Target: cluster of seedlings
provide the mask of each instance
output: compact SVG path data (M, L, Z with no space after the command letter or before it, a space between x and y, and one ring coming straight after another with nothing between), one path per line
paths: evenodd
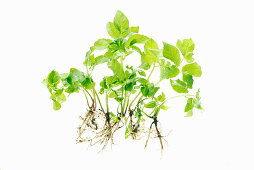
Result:
M77 93L81 91L84 94L88 108L84 117L80 116L81 124L78 128L78 134L77 143L84 142L88 142L92 145L98 144L102 145L104 150L108 143L113 144L113 137L116 131L121 128L125 128L125 138L139 139L146 134L147 136L146 146L151 134L154 133L158 138L162 149L164 140L158 124L158 116L161 110L166 110L169 108L166 104L167 100L165 93L160 89L159 84L163 82L169 84L175 92L179 93L188 100L185 106L186 117L192 116L194 108L201 109L199 91L190 94L193 84L193 77L200 77L202 73L201 68L194 60L193 56L194 44L191 39L178 40L175 47L163 41L163 48L159 48L158 44L151 38L144 35L138 34L139 30L139 26L130 27L128 18L122 12L118 10L114 18L113 22L108 22L106 27L111 39L102 38L96 41L86 53L84 64L85 67L84 72L74 68L71 68L69 73L59 74L56 70L51 71L47 77L43 82L47 87L51 95L50 98L53 102L53 106L54 110L60 110L62 103L66 101L66 94ZM99 69L102 64L106 64L108 68L113 73L109 76L104 76L97 85L92 76L95 70L102 72L104 71ZM131 54L135 54L135 61L140 60L140 65L136 67L126 65L125 61ZM159 69L160 73L158 82L152 82L150 79L155 69ZM148 118L152 122L148 128L144 127ZM95 52L101 54L96 56ZM110 102L114 98L114 103ZM101 99L103 97L103 104Z

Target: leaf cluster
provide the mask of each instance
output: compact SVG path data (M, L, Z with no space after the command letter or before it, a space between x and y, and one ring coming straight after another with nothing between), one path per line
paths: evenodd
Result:
M90 110L96 110L99 102L99 107L106 116L107 121L120 122L122 121L126 128L125 137L135 134L135 128L139 127L140 122L146 118L152 119L157 129L157 118L161 110L166 110L170 108L166 105L168 97L160 88L159 84L162 82L167 83L176 93L183 94L187 99L184 109L187 117L193 116L193 108L202 109L199 95L200 91L198 90L195 95L191 94L194 82L194 78L200 77L202 73L200 65L194 60L194 42L190 39L177 40L176 46L163 41L163 47L159 47L156 41L150 37L139 34L139 26L130 26L128 18L118 9L112 22L108 22L106 26L109 38L101 38L94 42L94 43L86 53L84 61L85 72L79 70L75 68L71 68L69 73L60 74L54 70L50 72L48 77L42 81L47 87L51 95L50 98L53 102L53 108L58 111L61 107L61 104L66 101L66 93L68 95L82 91L86 97L87 103ZM107 65L108 69L111 70L111 75L105 76L98 82L94 82L92 77L93 73L103 64ZM136 56L133 60L141 62L138 67L134 67L125 63L126 58ZM156 68L160 70L160 82L154 82L150 78ZM114 104L109 104L109 98L114 99L117 104L117 110ZM103 105L100 99L103 95L105 98L105 104ZM96 55L95 50L100 54Z

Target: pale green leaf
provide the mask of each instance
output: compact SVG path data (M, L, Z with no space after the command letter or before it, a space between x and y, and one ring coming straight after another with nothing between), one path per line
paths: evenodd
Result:
M128 38L128 40L126 44L127 47L131 46L137 43L142 44L144 44L149 38L146 36L138 34L135 34L131 36Z
M187 86L188 85L184 82L178 79L176 80L170 80L172 88L173 88L173 90L179 93L188 93Z
M61 104L59 102L55 101L53 101L53 108L54 110L58 110L61 109Z
M178 67L180 64L181 60L179 51L176 47L164 42L163 43L163 56L168 59L175 63Z
M125 15L119 10L117 10L117 11L114 18L114 24L116 28L121 34L125 32L129 27L129 21Z
M183 41L179 40L178 40L176 45L179 49L184 57L185 60L190 63L194 61L194 58L192 57L193 55L193 51L195 47L194 43L193 43L192 39L185 39Z
M184 112L188 112L194 108L193 98L189 98L187 101L187 103L185 107Z
M150 54L151 52L148 50L153 49L159 49L158 45L154 40L150 38L149 40L145 42L144 48L145 52L146 53Z
M184 67L183 65L182 72L190 74L196 77L200 77L202 74L201 68L196 62L191 64L186 64Z
M189 110L185 116L186 117L192 117L193 115L193 111L191 109L190 112Z
M157 106L157 103L154 101L150 101L149 103L145 104L144 103L144 107L149 108L153 108Z
M162 104L161 109L166 110L168 110L170 107L163 105Z
M160 67L160 72L161 72L160 74L160 78L163 79L167 79L171 78L176 77L179 73L180 72L176 65L171 65L173 66L165 67Z
M115 26L112 22L108 22L106 27L107 29L108 34L113 38L116 39L120 37L121 33L120 32Z
M98 50L102 50L107 49L107 48L109 44L112 40L108 39L99 39L94 43L94 47Z

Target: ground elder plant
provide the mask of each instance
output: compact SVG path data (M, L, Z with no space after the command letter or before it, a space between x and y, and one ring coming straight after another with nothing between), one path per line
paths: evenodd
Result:
M177 97L186 97L186 104L183 110L186 112L186 117L192 116L194 108L198 109L202 109L200 102L199 90L193 91L194 78L200 77L202 73L200 65L195 61L193 56L194 46L192 39L177 40L176 46L163 42L163 47L159 47L155 40L150 37L139 34L139 26L130 26L127 17L118 9L112 22L108 22L106 28L110 38L102 38L97 40L86 53L84 61L84 70L79 70L75 68L71 68L69 72L60 74L55 70L51 71L43 82L49 90L54 110L59 110L68 95L80 92L85 95L87 110L84 116L80 116L81 122L78 128L77 143L88 142L92 145L99 144L103 149L109 144L113 144L114 135L119 129L123 128L125 132L125 138L137 139L146 136L146 141L145 146L147 146L151 134L158 139L162 151L163 149L165 140L159 127L159 114L163 111L168 112L167 100ZM111 71L111 75L104 76L100 81L95 82L93 78L93 74L102 74L105 72L100 69L104 63ZM160 88L161 83L165 83L176 92L180 95L171 97L163 92ZM141 62L137 67L125 64L126 58L135 56L134 62ZM160 73L159 77L159 81L155 82L151 77L155 69L159 69ZM145 123L150 122L146 129ZM114 102L110 102L113 98Z

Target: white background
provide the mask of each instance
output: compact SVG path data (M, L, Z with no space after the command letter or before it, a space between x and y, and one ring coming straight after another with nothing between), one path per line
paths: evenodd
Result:
M110 0L100 1L30 0L0 0L0 7L0 99L0 170L15 170L19 169L30 170L60 170L102 169L136 169L141 168L182 170L183 169L208 170L221 169L240 170L254 170L254 148L253 75L253 40L254 36L253 15L253 4L248 0L234 1L217 0L209 1L164 1L160 0L152 1ZM72 95L58 112L53 111L48 91L41 83L42 79L53 69L63 72L68 72L70 67L83 68L82 64L86 52L97 38L108 37L105 27L107 22L112 20L117 9L121 10L128 17L131 26L140 26L140 33L152 37L162 45L162 40L174 45L178 39L192 38L196 44L195 53L196 61L202 66L203 76L194 83L201 88L202 103L205 109L204 113L196 112L193 118L185 118L182 108L186 104L183 100L179 100L181 108L169 104L172 109L167 112L162 113L163 120L173 132L167 137L168 145L160 158L159 144L157 140L151 141L149 145L150 149L143 150L144 141L135 142L116 140L112 152L110 149L98 155L95 148L90 148L83 144L75 145L76 129L79 123L78 115L85 112L84 97L78 94Z

